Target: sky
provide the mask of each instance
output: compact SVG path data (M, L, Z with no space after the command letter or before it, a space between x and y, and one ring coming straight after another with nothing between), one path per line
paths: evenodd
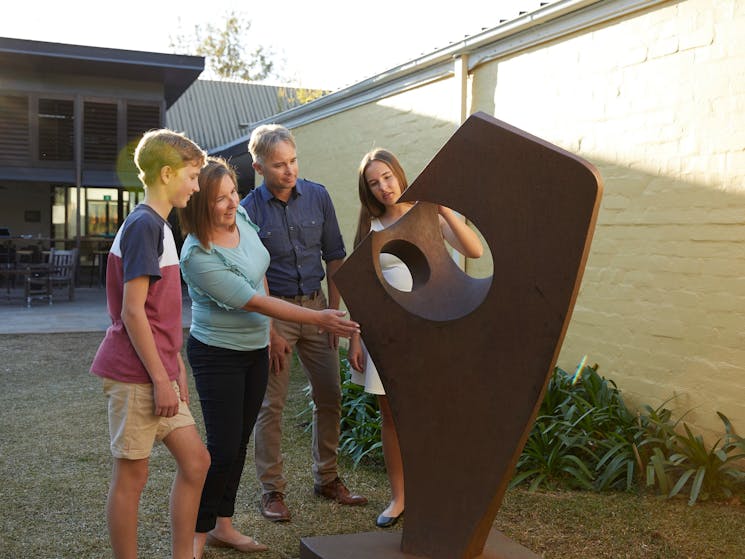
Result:
M27 2L8 2L0 11L0 37L7 37L92 46L168 53L175 52L170 45L171 39L193 30L195 25L220 24L232 10L253 22L247 40L251 50L259 45L275 53L273 57L287 85L336 90L365 79L497 25L500 19L512 19L520 12L538 8L539 0L463 0L459 2L445 2L441 0L376 0L372 3L349 0L286 1L222 0L195 1L135 0L112 2L105 0L31 0Z

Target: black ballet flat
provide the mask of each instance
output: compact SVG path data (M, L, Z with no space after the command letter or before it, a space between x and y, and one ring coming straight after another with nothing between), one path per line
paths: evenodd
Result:
M385 515L381 513L376 520L376 526L381 528L385 528L390 527L396 524L401 516L403 516L404 512L405 511L401 511L397 516L390 517Z

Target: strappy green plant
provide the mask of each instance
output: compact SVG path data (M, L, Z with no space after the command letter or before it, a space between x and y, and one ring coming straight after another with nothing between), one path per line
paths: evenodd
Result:
M351 458L355 467L364 459L376 462L382 462L381 421L381 416L375 396L364 391L363 386L351 382L351 375L350 364L344 356L341 361L341 379L342 403L340 445L339 450Z
M656 443L646 469L647 487L654 487L669 497L687 493L689 506L700 500L706 500L715 497L731 498L735 491L745 486L745 473L735 464L745 458L745 439L735 434L731 422L724 414L716 412L724 426L725 435L710 445L706 444L701 435L695 435L686 423L682 423L682 431L669 428L669 424L659 424L656 419L648 425L655 430L655 435L651 442Z
M592 490L593 474L582 459L593 452L587 447L588 440L566 423L553 420L547 416L539 417L517 463L517 473L511 483L512 487L528 481L531 492L543 486L550 489L565 487Z
M711 445L706 444L701 435L695 435L682 420L685 416L675 419L668 407L669 399L655 408L645 404L637 414L629 410L614 382L598 375L596 365L589 367L582 362L573 376L557 367L549 382L538 416L517 464L516 473L511 485L528 484L530 489L562 487L592 489L597 491L653 488L669 498L682 494L688 494L689 504L715 497L730 497L738 490L745 488L745 473L738 467L745 456L745 439L735 434L730 421L724 414L717 412L724 425L725 435Z
M513 486L529 481L529 488L562 486L595 490L632 489L639 466L634 449L634 441L638 428L635 416L628 410L615 384L597 373L597 365L587 366L582 362L573 376L557 366L549 381L544 399L539 409L539 415L518 461Z

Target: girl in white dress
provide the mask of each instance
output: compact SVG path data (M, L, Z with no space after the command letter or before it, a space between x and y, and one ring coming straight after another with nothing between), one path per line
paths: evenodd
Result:
M413 207L413 203L396 203L408 184L404 171L395 155L384 149L376 148L364 156L359 167L358 187L361 205L356 237L354 243L355 248L371 230L379 231L394 223ZM379 376L374 364L365 350L359 335L355 335L350 338L348 358L353 370L352 381L365 387L365 391L377 395L382 419L381 433L384 458L391 489L392 496L389 506L377 517L376 526L387 527L396 523L404 511L404 489L403 470L398 438L393 421L391 409ZM451 246L467 257L476 258L481 256L483 248L478 236L451 209L439 206L439 217L442 234ZM381 253L380 260L383 277L393 287L402 291L410 291L412 287L412 277L406 265L393 255Z

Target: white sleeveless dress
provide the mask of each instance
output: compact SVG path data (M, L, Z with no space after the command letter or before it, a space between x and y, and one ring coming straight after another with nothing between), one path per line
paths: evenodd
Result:
M380 253L380 263L383 276L386 281L393 287L401 291L411 291L413 282L411 274L406 265L398 258L391 254ZM384 395L385 393L380 377L375 366L366 350L363 342L363 347L366 357L366 363L364 372L360 373L352 369L351 374L351 378L352 382L364 386L366 392L378 395ZM385 228L377 217L371 220L371 231L380 231Z

